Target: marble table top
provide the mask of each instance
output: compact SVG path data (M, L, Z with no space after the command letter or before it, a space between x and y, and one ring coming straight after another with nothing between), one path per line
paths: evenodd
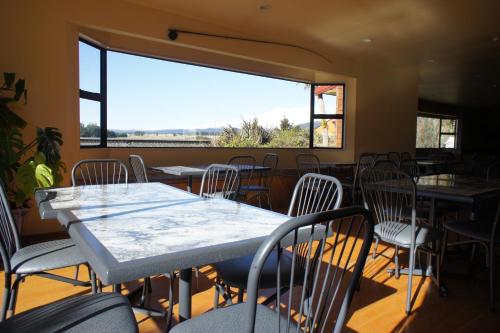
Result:
M151 167L152 170L157 171L164 172L162 173L178 176L202 176L209 165L205 165L203 166L169 166L161 167L163 166L155 167ZM235 165L242 171L251 171L251 170L259 172L260 171L266 171L272 169L269 167L257 165L254 166L250 165L239 165Z
M256 250L264 238L285 221L289 220L288 216L251 206L223 199L206 199L161 183L134 183L115 185L97 185L51 189L37 191L35 196L42 219L57 218L68 231L92 266L104 283L114 283L128 281L138 278L228 259L249 254Z
M472 202L477 199L500 196L500 181L487 181L484 178L469 176L449 174L438 174L440 175L420 176L417 183L417 191L418 195L438 198L448 200L464 202Z

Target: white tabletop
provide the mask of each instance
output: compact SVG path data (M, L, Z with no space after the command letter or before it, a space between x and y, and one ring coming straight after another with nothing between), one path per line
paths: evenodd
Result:
M251 206L223 199L204 199L196 195L159 183L141 183L124 185L99 185L43 190L37 191L36 199L42 218L57 218L68 230L70 234L98 274L105 283L115 283L151 275L223 260L249 254L256 250L264 238L282 223L288 220L288 216Z
M177 176L201 176L205 173L205 168L190 167L184 166L169 166L165 167L151 167L151 169L162 172L166 174L176 175Z

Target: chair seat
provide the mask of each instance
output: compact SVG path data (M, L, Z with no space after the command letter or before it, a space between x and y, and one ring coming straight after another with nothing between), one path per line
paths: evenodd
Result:
M409 247L411 243L411 225L406 223L390 221L375 225L374 233L384 241L407 247ZM416 230L415 244L418 246L441 239L441 232L438 230L427 226L417 225Z
M246 321L248 317L248 303L241 303L211 311L202 315L181 323L173 327L170 333L202 333L239 332L246 332ZM263 305L257 303L257 307L254 332L271 333L278 332L278 319L275 311L270 309ZM287 329L287 325L286 318L281 317L281 328L279 333L292 332L298 331L296 325L292 324L290 330Z
M6 333L14 332L19 333L35 332L39 333L52 332L70 332L74 333L81 332L105 333L110 332L117 332L126 333L138 332L136 321L128 300L124 297L115 293L101 293L103 294L88 295L80 296L53 303L30 310L19 314L0 323L0 331Z
M58 240L40 243L21 248L12 256L11 261L12 270L16 273L26 274L67 267L86 263L75 245L71 239L64 239L62 240Z
M448 230L461 235L485 242L490 242L490 240L492 229L492 224L486 221L459 221L445 222L444 227ZM500 237L497 232L497 236L494 243L500 244Z
M232 287L245 289L247 285L247 279L254 256L255 255L250 255L213 264L220 278L227 284ZM265 263L261 274L259 287L263 289L276 287L277 257L276 251L272 251ZM281 266L280 270L281 274L281 284L286 287L290 282L292 259L286 252L281 257ZM295 269L295 281L300 282L298 279L303 278L302 270L297 267Z

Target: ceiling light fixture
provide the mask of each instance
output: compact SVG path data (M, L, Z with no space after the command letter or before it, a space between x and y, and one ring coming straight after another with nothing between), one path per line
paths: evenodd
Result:
M364 43L371 43L373 40L371 38L367 37L360 40Z
M492 39L493 42L498 42L500 39L500 37L498 36L494 36Z
M428 59L427 62L429 63L433 63L436 61L433 59Z
M268 4L263 4L259 6L259 10L263 11L270 10L272 7L272 5Z

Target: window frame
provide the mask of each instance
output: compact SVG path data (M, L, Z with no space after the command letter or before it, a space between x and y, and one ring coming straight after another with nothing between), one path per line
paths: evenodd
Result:
M99 145L80 145L80 148L125 148L127 149L138 146L116 147L108 147L107 126L107 52L110 51L124 54L177 63L184 64L225 71L287 81L297 83L306 84L310 86L310 106L309 147L239 147L235 148L225 147L207 147L213 149L295 149L326 149L343 150L345 146L345 135L346 125L345 116L347 111L346 104L346 87L345 83L339 82L316 83L303 81L251 72L224 68L191 62L169 59L109 48L80 36L77 40L99 50L100 54L100 92L98 93L87 91L79 88L79 98L100 102L100 127L101 135ZM314 100L314 87L323 85L339 85L343 87L343 114L314 114L315 101ZM340 147L314 147L314 121L318 119L342 119L342 135ZM140 148L171 149L198 149L202 147L185 146L181 147L163 147L141 146Z
M345 83L312 83L310 92L311 96L310 119L310 128L309 149L328 149L343 150L345 145L345 133L346 123L345 119L346 109L346 87ZM315 96L314 92L316 86L327 86L329 85L342 86L343 96L343 114L315 114ZM340 147L328 147L314 146L314 121L317 119L338 119L342 120L342 134L341 143Z
M433 114L429 113L417 112L417 117L439 119L438 145L438 147L432 147L428 148L422 147L416 147L416 149L450 149L457 150L459 144L458 140L459 130L458 131L459 126L460 118L456 116L448 115ZM454 148L447 148L441 147L441 139L442 135L453 135L455 138L454 144L455 142ZM442 132L442 120L455 120L455 132Z

